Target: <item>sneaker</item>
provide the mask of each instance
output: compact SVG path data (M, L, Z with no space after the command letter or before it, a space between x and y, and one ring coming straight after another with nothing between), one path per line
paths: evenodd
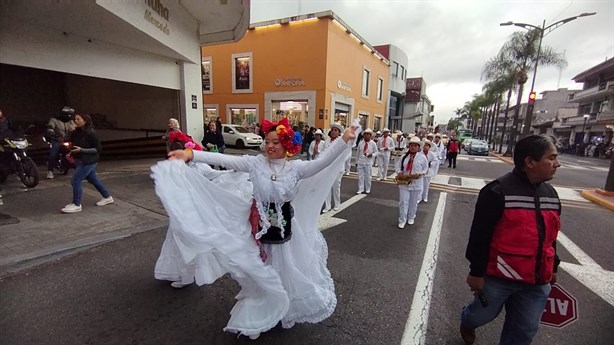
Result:
M460 329L460 333L461 337L465 343L465 344L470 345L474 343L475 341L475 330L474 330L464 327L461 324Z
M49 179L53 179L54 177L54 175L52 171L48 171L46 175L46 178Z
M428 198L427 200L426 198L422 200L424 203L428 203Z
M417 204L421 203L421 200L419 200L418 199Z
M114 203L114 198L113 200L112 196L111 196L102 199L95 204L98 206L102 206L107 205L113 203Z
M359 191L358 190L356 194L361 194L364 192L360 190Z
M322 213L326 213L330 211L330 208L324 208L326 209L322 210Z
M367 189L366 194L369 194L370 192L370 190L368 190Z
M383 179L379 177L378 176L377 181L381 181Z
M339 207L334 207L333 209L334 211L338 211L339 209Z
M61 209L61 212L66 213L74 213L82 211L82 206L80 205L76 205L71 203L71 204L66 205L65 207Z
M398 222L398 227L399 229L403 229L405 226L405 222L400 222L399 224Z
M171 283L171 286L174 288L179 289L184 287L188 285L191 285L189 284L185 284L180 281L175 281Z
M350 172L346 172L345 175L348 176L350 175Z
M414 219L408 219L407 222L408 225L413 225L414 223Z
M261 333L258 333L250 335L247 337L251 340L255 340L259 338L260 334Z

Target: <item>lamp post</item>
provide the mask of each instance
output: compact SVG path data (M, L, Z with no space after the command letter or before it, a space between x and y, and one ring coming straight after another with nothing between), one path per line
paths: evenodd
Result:
M517 23L510 21L504 23L500 23L500 26L507 26L514 25L529 30L534 29L538 31L540 35L539 40L537 54L535 60L535 64L532 83L531 85L530 94L534 92L535 79L540 56L541 44L544 36L545 36L557 28L569 22L581 17L591 16L596 14L596 12L589 13L584 13L558 21L547 26L545 26L545 19L540 27L531 24L521 23ZM523 137L528 135L530 131L534 106L534 104L528 104L525 116L523 123L522 132Z

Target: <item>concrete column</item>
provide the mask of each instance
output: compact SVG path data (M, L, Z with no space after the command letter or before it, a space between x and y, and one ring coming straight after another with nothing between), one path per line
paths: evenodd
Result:
M572 127L571 129L571 133L569 139L570 144L575 143L575 141L576 132L575 127ZM576 144L580 144L578 143L576 143Z
M181 86L180 96L181 116L182 129L193 138L196 142L200 142L204 134L203 123L203 113L201 65L183 61L179 61L180 66Z

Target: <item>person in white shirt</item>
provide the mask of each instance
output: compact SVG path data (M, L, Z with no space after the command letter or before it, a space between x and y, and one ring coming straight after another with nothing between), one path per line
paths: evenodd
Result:
M315 160L322 151L327 147L326 143L323 139L322 141L323 136L323 132L319 129L314 132L314 139L311 143L308 150L311 158L311 160Z
M363 133L363 138L357 146L357 160L358 182L358 190L357 194L360 194L364 192L370 193L371 189L372 167L373 163L373 156L377 151L377 147L375 143L371 138L374 132L370 129L366 129Z
M330 211L332 206L331 199L334 199L334 205L333 210L337 211L339 208L341 203L340 198L340 190L341 182L345 169L345 165L349 165L348 164L349 157L344 166L344 169L340 171L325 201L325 206L321 213L325 213ZM343 126L338 123L334 123L331 127L330 133L330 137L326 139L326 147L329 147L334 141L338 139L345 130Z
M426 140L423 146L423 153L426 157L428 162L428 170L427 174L423 178L423 190L421 200L426 203L428 202L428 196L429 188L431 180L436 174L436 170L438 170L439 164L439 160L436 156L434 150L431 146L432 146L432 141ZM419 198L418 203L421 202Z
M400 151L406 150L407 140L403 134L403 132L399 130L397 133L397 136L395 142L395 150Z
M391 150L393 150L395 146L393 139L389 136L390 132L389 128L384 128L383 131L382 137L380 137L377 143L378 150L379 152L377 156L378 174L377 180L386 180L387 176L388 166L389 168L390 154Z
M421 198L423 190L423 177L420 176L412 180L410 184L404 183L399 183L399 212L398 227L402 230L405 226L405 224L412 225L415 221L418 200ZM415 175L413 174L423 175L427 173L428 169L428 162L426 156L421 151L422 141L417 137L412 137L408 142L409 151L398 161L395 170L398 178L404 175Z

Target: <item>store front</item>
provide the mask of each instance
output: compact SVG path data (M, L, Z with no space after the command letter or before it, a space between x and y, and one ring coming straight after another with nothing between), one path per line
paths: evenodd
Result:
M302 128L306 125L311 126L315 126L315 118L310 109L315 109L316 95L316 91L288 91L286 92L265 92L265 119L270 121L277 122L282 118L287 117L291 125L295 125Z
M342 124L346 128L348 124L348 121L351 117L351 106L348 104L341 103L339 102L335 102L335 109L334 122Z
M236 125L240 125L247 128L254 128L257 123L259 118L258 113L258 104L246 104L240 105L232 104L228 106L227 112L228 116L227 118L230 119L229 123Z

